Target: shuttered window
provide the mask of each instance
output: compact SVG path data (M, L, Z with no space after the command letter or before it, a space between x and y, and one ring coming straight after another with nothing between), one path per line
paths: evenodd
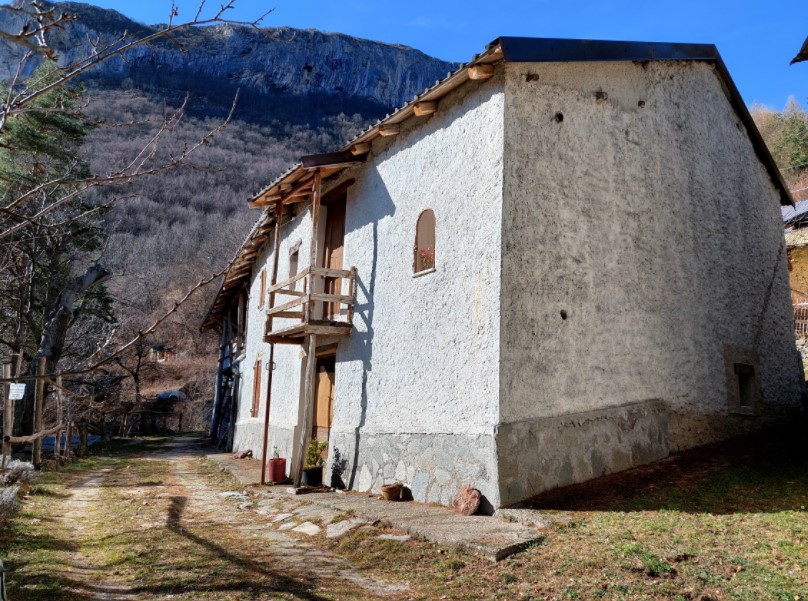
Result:
M267 280L267 274L265 269L261 271L260 280L259 306L259 308L263 308L266 300Z
M250 413L251 417L256 417L258 416L261 388L261 377L262 373L261 364L261 360L260 358L254 363L253 384L253 391L251 411Z

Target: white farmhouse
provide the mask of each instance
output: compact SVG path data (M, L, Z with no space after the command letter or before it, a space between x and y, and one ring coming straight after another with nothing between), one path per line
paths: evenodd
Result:
M511 38L499 38L473 60L333 153L306 157L249 202L264 211L227 273L205 326L220 330L222 346L213 429L237 449L275 447L298 478L304 446L312 436L329 441L326 480L359 491L376 491L384 483L402 481L416 500L447 504L459 486L468 482L483 492L486 510L515 503L542 492L663 458L669 453L753 429L799 408L805 383L795 346L780 206L793 202L715 46Z

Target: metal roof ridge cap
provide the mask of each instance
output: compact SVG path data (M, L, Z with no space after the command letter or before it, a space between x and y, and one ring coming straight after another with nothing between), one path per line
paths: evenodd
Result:
M538 38L522 36L501 36L493 42L502 47L503 59L510 62L587 62L663 60L714 60L719 56L715 44L703 43L658 42L581 39L575 38Z

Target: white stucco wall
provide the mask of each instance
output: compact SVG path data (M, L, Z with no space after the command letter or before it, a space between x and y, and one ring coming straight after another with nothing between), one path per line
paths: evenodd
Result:
M345 265L357 267L358 281L354 334L340 346L337 356L335 415L332 436L346 456L353 457L358 439L360 450L352 487L363 491L378 487L384 478L398 478L409 484L439 478L441 486L413 485L414 494L426 500L448 502L460 476L453 472L463 473L463 453L470 464L493 465L493 433L499 414L499 380L498 365L502 168L502 127L503 99L501 79L471 85L443 99L438 112L429 118L410 120L397 137L376 142L368 162L344 176L357 178L348 192ZM413 250L417 218L424 209L433 209L436 219L436 263L435 272L413 278ZM468 476L489 481L478 483L486 494L496 475L480 466L466 470ZM386 455L363 460L372 453L363 446L371 440L376 449L387 446ZM416 451L406 446L421 435L437 435ZM437 466L439 456L449 458L448 465Z
M465 472L485 493L496 494L493 431L499 418L499 320L503 125L503 94L501 78L469 85L445 98L434 116L409 121L396 138L376 141L368 161L323 186L323 193L347 178L357 179L347 192L344 268L357 267L357 299L352 336L340 340L337 355L332 449L351 461L345 482L362 491L379 487L385 478L404 480L422 500L448 502ZM258 260L251 284L236 447L259 450L266 390L266 372L262 371L261 407L258 418L249 418L252 389L252 367L259 351L267 362L270 347L262 341L265 311L257 307L262 267L271 273L272 254L270 249ZM292 457L292 433L298 421L302 352L299 346L277 345L271 409L270 448L277 443L282 456ZM436 213L436 265L435 272L413 278L413 249L417 216L427 207ZM311 231L308 204L283 230L278 280L288 277L289 246L301 241L300 268L307 266Z
M273 262L273 234L269 234L262 254L258 257L249 289L245 351L240 366L242 376L234 445L237 450L252 449L257 457L261 449L267 392L267 368L271 346L263 341L267 305L259 308L260 276L262 268L267 270L267 289L270 285ZM268 454L276 445L281 456L292 457L292 433L298 422L300 383L303 355L301 347L296 345L276 345L270 417L271 425ZM278 281L289 278L290 248L301 242L298 269L303 270L308 264L308 253L311 230L311 216L307 206L291 209L297 214L283 226L279 256ZM262 360L260 405L257 417L250 417L253 386L253 366L260 353ZM295 322L285 319L275 319L275 327L281 327ZM279 297L278 302L287 302L291 297ZM298 289L302 289L302 280L298 285Z
M671 449L689 446L746 426L729 415L727 361L753 360L763 397L762 414L770 405L797 403L802 387L794 346L778 195L759 160L712 67L706 63L654 62L646 63L506 64L501 383L502 421L506 424L661 400L668 411Z
M347 212L345 266L356 266L359 280L354 334L340 347L336 392L353 400L335 405L335 429L353 428L360 419L359 393L365 376L369 403L364 425L368 432L466 433L490 433L498 418L498 361L501 210L502 92L496 81L483 86L472 86L442 101L439 112L428 119L410 121L406 130L382 147L379 143L367 163L355 171L356 182L349 190ZM413 251L417 218L424 209L432 209L436 217L436 272L413 278Z

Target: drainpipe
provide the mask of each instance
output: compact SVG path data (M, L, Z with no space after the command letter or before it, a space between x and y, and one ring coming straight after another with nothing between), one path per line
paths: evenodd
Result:
M264 485L266 481L268 436L274 363L274 355L275 343L271 343L269 356L267 388L265 407L264 425L262 446L261 465L261 475L260 484ZM273 267L270 287L274 287L277 282L277 278L279 261L281 226L283 211L283 202L280 198L276 203L275 212L275 232L273 262ZM271 291L269 297L268 306L271 310L274 306L275 292ZM272 316L268 316L268 323L267 330L271 332Z

